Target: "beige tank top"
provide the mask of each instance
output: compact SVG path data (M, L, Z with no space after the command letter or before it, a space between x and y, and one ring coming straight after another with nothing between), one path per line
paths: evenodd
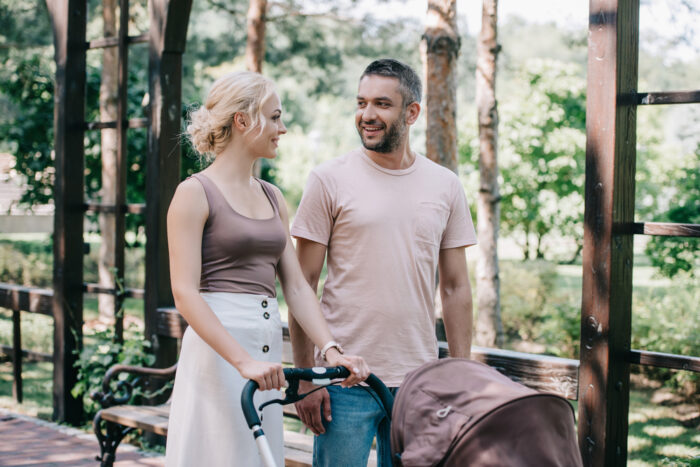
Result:
M278 262L286 245L287 238L285 229L280 218L277 200L271 184L258 179L264 192L273 208L274 214L270 219L253 219L242 215L234 210L214 183L204 175L200 173L193 175L203 186L209 206L209 215L204 227L201 248L202 256L200 292L227 292L255 294L276 297L275 280Z

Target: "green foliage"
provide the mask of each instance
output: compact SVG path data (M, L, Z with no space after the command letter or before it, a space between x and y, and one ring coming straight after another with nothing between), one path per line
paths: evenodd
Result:
M31 241L0 239L0 282L6 282L19 285L48 288L52 286L53 270L53 255L51 237L41 240ZM143 247L128 247L125 252L125 283L127 287L143 288L145 271L145 251ZM92 241L86 241L90 251L85 255L84 268L84 278L86 282L96 283L98 279L97 264L99 252L99 243Z
M687 237L666 237L654 236L648 243L645 250L653 265L657 267L662 275L668 277L673 277L682 271L692 276L696 275L696 271L700 271L700 239ZM662 222L700 224L700 164L681 171L676 182L675 193L671 200L669 210L660 218ZM700 157L700 146L698 146L697 156Z
M121 344L113 341L113 333L107 330L102 331L93 330L91 334L84 335L85 344L82 350L78 352L78 358L75 365L78 370L78 381L71 391L73 397L82 397L87 417L92 417L99 410L100 406L89 397L92 391L102 391L102 382L106 372L112 365L119 364L141 366L149 366L154 363L155 357L149 353L150 342L137 338L127 339ZM129 376L125 374L119 376L119 381L124 380ZM143 396L143 392L135 392L133 397Z
M680 355L693 356L700 356L700 319L698 319L697 306L700 301L700 277L688 278L678 277L664 289L654 288L648 290L636 292L633 304L632 348ZM641 371L645 372L655 379L665 381L666 385L689 395L700 394L700 374L696 373L648 367L644 367Z
M503 180L501 188L501 226L505 234L524 239L522 245L525 258L531 256L530 235L536 238L535 257L544 258L546 237L565 237L580 242L582 237L585 142L585 82L582 69L576 65L552 61L532 60L516 76L515 87L521 90L501 105L502 120L499 141L499 162Z
M22 347L34 351L49 354L53 353L53 317L42 315L23 312L20 316ZM13 341L13 334L12 311L6 309L0 308L0 343L11 347Z
M523 263L508 261L501 261L501 310L506 341L513 343L524 342L540 346L545 353L566 358L577 358L580 336L580 299L567 288L561 286L557 268L553 263L539 260Z
M52 241L48 240L39 242L21 241L11 241L0 238L0 282L6 282L25 286L50 287L52 283L52 266L53 262L52 251Z

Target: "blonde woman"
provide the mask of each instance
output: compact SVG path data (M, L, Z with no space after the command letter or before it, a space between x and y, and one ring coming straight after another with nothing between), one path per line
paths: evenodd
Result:
M275 296L275 276L279 278L290 311L320 349L324 349L327 364L346 366L352 373L342 384L350 387L366 378L370 372L361 357L343 355L340 346L335 342L321 313L317 299L302 274L288 231L288 215L282 194L276 187L252 176L252 167L257 158L275 158L279 138L286 132L279 98L271 81L257 73L239 72L226 75L214 83L203 106L192 113L187 132L195 149L202 155L213 157L212 165L179 184L169 209L167 223L172 286L176 307L190 325L183 338L173 395L166 452L166 466L260 466L255 442L245 423L240 406L240 394L246 379L256 380L262 391L257 393L257 404L280 396L278 390L285 384L281 363L282 340L281 323ZM264 409L263 425L278 465L283 465L282 408L276 404Z

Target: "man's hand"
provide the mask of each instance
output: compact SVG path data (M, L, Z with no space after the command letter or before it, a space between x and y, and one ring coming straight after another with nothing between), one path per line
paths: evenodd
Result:
M322 415L329 423L331 420L331 410L330 397L327 390L323 388L306 397L302 400L295 403L296 410L301 420L316 436L325 433L325 429L322 419ZM299 381L299 393L308 393L317 387L311 383L306 381Z

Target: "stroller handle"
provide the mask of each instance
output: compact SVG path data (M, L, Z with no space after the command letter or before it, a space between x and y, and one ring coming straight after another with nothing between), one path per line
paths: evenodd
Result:
M350 374L349 370L342 366L332 367L294 368L283 368L285 378L291 385L301 380L307 381L311 381L318 385L326 385L330 384L332 379L347 378ZM250 429L261 424L258 414L253 401L253 396L255 392L259 387L257 383L253 380L249 380L245 385L241 395L241 405L246 421ZM393 396L381 380L372 373L364 382L377 394L386 412L388 418L391 419L391 415L393 406ZM304 394L300 397L302 398L307 394Z

